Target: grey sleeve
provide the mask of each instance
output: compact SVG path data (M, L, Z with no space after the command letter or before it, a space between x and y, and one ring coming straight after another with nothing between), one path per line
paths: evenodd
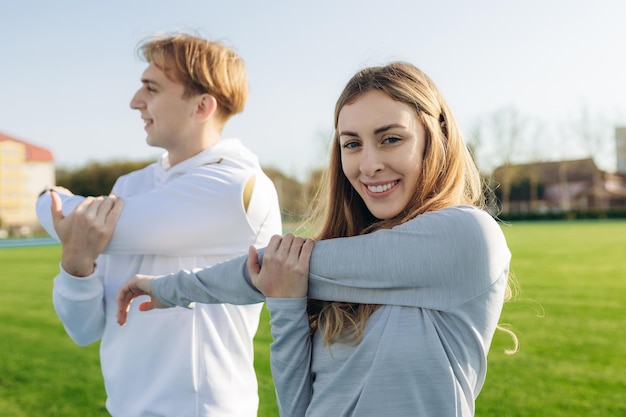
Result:
M464 207L451 207L420 215L414 219L394 228L381 230L367 235L316 242L310 265L309 297L322 300L401 305L445 310L474 297L487 289L508 270L510 255L503 233L493 218L481 210Z
M474 297L490 286L508 270L510 254L500 227L487 213L471 207L452 207L421 215L399 226L360 236L327 240L316 242L310 264L308 297L315 299L364 303L403 305L444 310ZM154 281L152 287L153 293L166 304L187 306L190 302L246 304L261 302L265 298L251 283L245 256L194 272L182 272Z
M156 277L151 284L152 294L169 307L178 306L188 307L192 302L211 304L226 303L238 305L255 304L265 301L264 295L253 286L246 267L247 256L243 256L202 269L186 270L163 276Z
M272 374L274 380L280 415L294 417L304 416L312 396L311 357L311 340L309 323L306 311L307 303L307 298L268 298L266 305L270 312L270 322L273 341L270 347L271 352L270 359Z

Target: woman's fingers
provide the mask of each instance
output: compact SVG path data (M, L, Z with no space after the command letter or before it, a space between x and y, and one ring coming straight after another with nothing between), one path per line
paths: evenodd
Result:
M125 325L129 308L132 300L141 295L149 295L151 298L151 302L144 302L140 308L141 311L151 310L153 308L161 308L162 305L155 305L152 299L151 291L150 291L152 276L136 275L119 289L117 297L117 321L119 325Z
M308 271L310 259L315 242L313 239L308 238L304 239L303 243L300 249L299 260L300 266L305 266Z

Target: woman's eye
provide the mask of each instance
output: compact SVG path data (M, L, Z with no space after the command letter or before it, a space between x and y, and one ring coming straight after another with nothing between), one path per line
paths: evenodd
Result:
M347 149L351 149L355 148L359 146L359 143L355 141L349 141L345 143L344 143L343 147Z
M396 137L386 137L388 138L384 138L383 143L387 143L392 144L397 142L401 140L400 138Z

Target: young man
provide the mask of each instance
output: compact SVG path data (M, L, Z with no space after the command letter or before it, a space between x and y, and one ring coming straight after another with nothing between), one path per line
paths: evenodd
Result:
M60 272L54 280L53 300L56 311L71 338L81 346L100 340L101 363L107 394L107 409L114 416L194 416L256 416L258 407L257 383L253 366L253 338L257 330L261 306L203 305L156 312L162 319L154 320L141 313L125 327L117 326L115 298L119 287L137 273L162 274L211 265L245 253L250 246L265 246L271 236L282 231L277 195L273 184L263 172L256 157L236 139L221 139L222 127L231 116L242 111L248 95L246 72L241 58L231 50L218 43L187 35L151 39L141 46L142 55L149 64L141 79L142 86L131 100L131 107L140 111L147 134L147 143L166 151L154 165L118 178L109 197L81 197L59 187L43 194L36 203L39 220L46 230L61 241L63 247Z

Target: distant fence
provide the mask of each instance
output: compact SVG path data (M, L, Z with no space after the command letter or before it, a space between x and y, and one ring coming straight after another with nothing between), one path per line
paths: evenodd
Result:
M58 245L59 243L58 241L52 238L48 237L44 237L42 238L18 238L0 239L0 248L19 247L41 246Z
M502 220L509 221L521 221L544 220L568 220L603 219L626 219L626 209L616 209L614 210L588 210L538 213L510 213L508 214L500 213L497 217Z

